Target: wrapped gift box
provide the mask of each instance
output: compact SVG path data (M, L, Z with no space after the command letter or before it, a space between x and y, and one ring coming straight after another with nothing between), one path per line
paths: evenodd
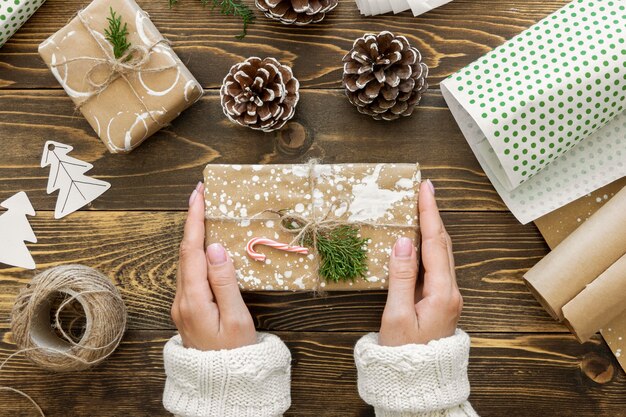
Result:
M420 180L420 172L418 164L351 164L321 165L310 164L306 165L208 165L204 171L205 188L207 244L218 242L223 244L232 256L238 275L241 288L245 290L282 290L301 291L322 289L328 291L382 289L387 288L388 262L392 247L400 236L410 237L418 244L417 200ZM247 255L246 244L254 237L263 237L289 244L296 236L280 227L280 216L267 210L287 210L309 221L327 219L358 225L362 237L369 239L367 246L368 269L365 277L338 283L327 282L317 274L318 256L314 249L309 255L289 253L261 245L257 250L268 256L264 262L253 260Z
M172 120L201 97L203 91L201 86L181 61L150 20L147 14L132 0L95 0L66 25L39 46L39 53L60 83L109 150L113 153L127 153ZM142 48L148 59L135 69L120 74L114 70L115 59L112 45L105 38L104 32L107 27L111 9L122 19L122 25L127 24L129 34L127 38L133 48ZM111 75L113 79L109 84L107 80Z

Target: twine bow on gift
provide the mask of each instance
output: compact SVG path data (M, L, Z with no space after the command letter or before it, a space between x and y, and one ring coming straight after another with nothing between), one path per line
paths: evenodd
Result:
M145 64L149 61L149 55L152 49L158 43L149 49L141 45L136 45L132 46L119 58L110 57L104 58L98 58L82 57L73 59L89 60L97 63L86 73L85 77L89 85L95 90L90 94L95 95L99 94L118 78L123 78L127 81L126 76L133 73L144 72L161 72L167 69L176 68L173 64L168 66L144 69ZM97 81L95 75L101 67L106 71L107 75L102 81ZM64 62L71 62L71 59Z
M85 80L92 89L86 98L76 105L77 110L93 98L99 95L118 79L122 78L143 107L149 117L159 126L164 126L160 121L156 119L129 79L128 75L139 73L157 73L178 67L176 63L168 65L150 68L144 68L150 59L151 52L159 45L169 45L168 41L163 37L149 47L142 45L132 45L118 58L112 56L98 38L96 31L90 27L81 10L76 15L79 20L92 37L104 55L103 58L84 56L72 58L50 65L55 68L74 62L87 61L96 63L85 73ZM100 82L96 76L103 68L106 75Z

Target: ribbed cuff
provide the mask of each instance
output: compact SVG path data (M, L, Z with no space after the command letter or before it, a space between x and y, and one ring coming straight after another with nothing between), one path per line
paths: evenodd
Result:
M163 398L164 407L173 414L185 417L269 417L280 416L290 407L290 368L291 356L289 350L277 336L266 333L257 333L258 340L256 344L230 350L210 351L201 351L183 347L180 336L176 335L167 342L164 349L164 364L167 377Z
M387 410L380 408L375 408L375 413L376 417L480 417L473 408L470 403L466 401L466 402L458 406L449 409L424 412L398 412Z
M355 360L358 371L358 383L359 393L364 401L374 406L378 417L407 417L452 408L465 403L469 396L470 390L467 371L470 343L469 335L458 329L454 336L434 341L424 345L413 344L395 347L379 346L377 333L371 333L361 338L355 346Z

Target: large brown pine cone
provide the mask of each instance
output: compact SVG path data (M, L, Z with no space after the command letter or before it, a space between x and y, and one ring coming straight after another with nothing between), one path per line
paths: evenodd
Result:
M279 129L294 115L299 98L299 83L288 66L280 64L275 58L262 58L252 57L233 66L225 78L220 91L223 109L225 114L231 121L250 128L267 132Z
M285 24L289 24L304 25L310 23L317 23L324 19L325 15L337 6L339 0L256 0L256 5L267 17L278 20Z
M370 115L377 120L393 120L403 116L409 116L418 104L423 93L427 90L428 86L426 79L428 74L428 67L422 60L420 52L409 44L408 40L403 36L396 36L386 30L377 35L367 34L355 41L352 50L343 57L344 66L343 83L350 102L356 106L359 112Z

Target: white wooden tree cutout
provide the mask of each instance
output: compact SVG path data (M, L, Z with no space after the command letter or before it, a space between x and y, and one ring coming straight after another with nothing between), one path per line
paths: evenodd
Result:
M35 212L25 192L19 192L1 203L0 205L8 210L0 215L0 263L30 269L34 269L36 265L29 250L24 242L38 242L35 235L26 216L35 216Z
M48 140L45 145L41 162L41 167L50 166L50 171L47 188L48 195L59 190L55 210L55 218L58 219L70 214L88 204L107 191L110 187L110 183L85 176L86 172L94 167L90 164L67 155L73 150L71 146Z

